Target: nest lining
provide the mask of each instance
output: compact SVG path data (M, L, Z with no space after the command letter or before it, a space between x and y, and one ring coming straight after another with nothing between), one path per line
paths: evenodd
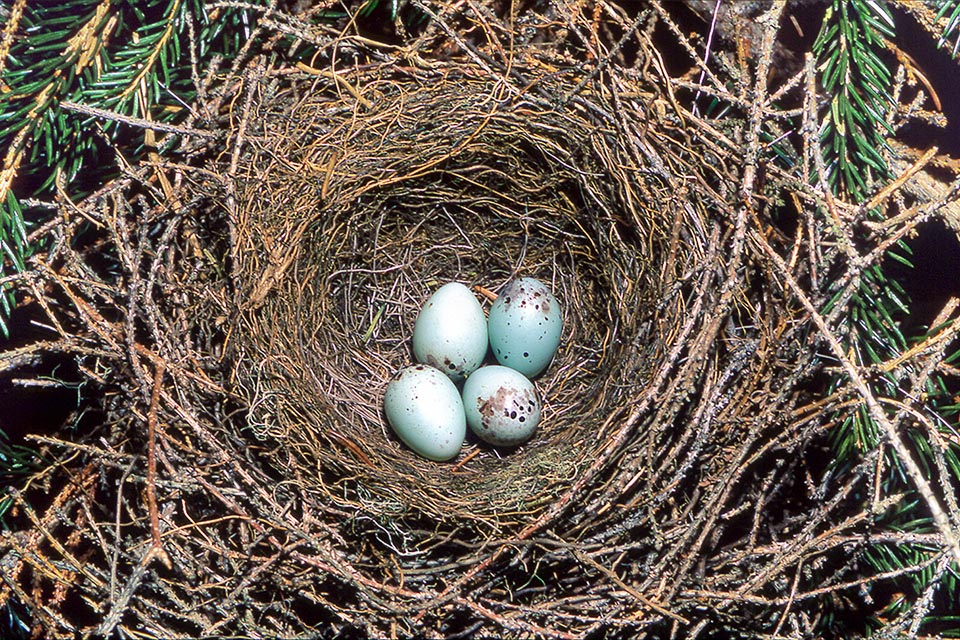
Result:
M559 111L496 97L496 85L454 79L412 91L400 85L386 85L374 111L355 115L349 135L342 131L340 105L322 97L302 101L283 111L261 103L263 129L245 163L241 200L240 285L251 301L236 334L244 337L238 375L254 398L251 413L257 432L297 451L296 464L313 472L322 493L379 515L414 510L438 518L518 522L541 509L594 458L606 435L610 415L640 391L654 355L650 333L659 293L672 275L663 270L665 217L672 215L653 175L635 181L649 216L639 226L621 199L622 176L613 175L603 159L611 132L574 110ZM536 383L544 399L544 418L533 440L513 451L499 451L470 437L459 457L448 465L425 461L404 447L386 425L381 409L383 388L396 370L412 362L410 338L419 306L439 285L454 280L495 290L520 274L548 282L563 306L565 327L558 357Z

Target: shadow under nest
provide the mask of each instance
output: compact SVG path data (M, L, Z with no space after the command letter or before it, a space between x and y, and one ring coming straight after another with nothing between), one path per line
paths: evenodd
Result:
M776 617L762 602L722 597L704 606L703 593L729 593L754 574L772 585L783 576L783 558L754 548L806 525L812 498L798 494L790 509L765 508L764 498L787 491L803 472L802 427L785 419L811 357L783 302L746 258L725 202L715 169L689 157L685 141L637 103L613 105L602 83L561 105L569 86L548 76L525 88L490 80L469 65L452 64L441 72L352 77L372 99L370 106L337 94L325 79L281 88L265 84L233 138L242 152L234 175L187 182L175 208L135 178L122 187L140 195L93 199L87 214L101 220L123 268L96 276L111 285L82 287L54 278L72 299L95 300L103 315L136 337L115 336L89 315L84 339L102 351L81 356L115 361L108 448L81 448L91 463L75 474L58 510L79 515L37 525L52 537L75 542L48 552L71 555L81 540L95 540L73 590L101 622L89 627L102 634L120 626L157 632L298 634L311 627L447 635L483 628L570 638L608 628L657 632L727 627L723 620ZM565 311L559 355L537 382L544 401L544 420L530 443L502 452L471 439L450 464L422 460L394 438L381 412L382 389L396 370L412 361L409 337L420 305L438 285L454 280L495 290L518 274L549 282ZM139 469L150 421L157 427L159 525L169 568L153 562L141 497L152 485ZM67 613L46 622L65 633L85 625L83 617ZM210 255L230 255L229 269L211 267ZM83 258L63 263L89 279ZM778 581L769 598L786 597Z

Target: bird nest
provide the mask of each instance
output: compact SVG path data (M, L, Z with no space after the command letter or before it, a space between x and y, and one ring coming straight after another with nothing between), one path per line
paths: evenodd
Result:
M669 79L620 68L562 69L537 61L544 53L534 45L499 74L482 57L416 66L372 65L334 74L303 66L296 72L254 66L228 115L228 135L182 151L191 164L155 157L80 205L67 203L45 232L55 240L22 280L57 336L7 355L7 362L31 367L50 355L68 359L93 399L69 436L37 438L59 463L12 499L25 530L5 537L6 590L30 608L48 635L135 633L168 637L219 634L296 636L320 629L445 636L483 631L567 638L613 629L664 635L777 629L811 624L816 597L793 604L797 589L826 594L852 580L844 549L863 524L855 494L862 476L829 490L823 472L824 412L844 397L808 404L803 384L819 371L806 308L786 283L804 269L808 238L793 243L756 203L757 126L732 120L733 134L678 109ZM537 382L544 404L542 424L530 442L508 451L469 439L456 459L443 464L419 458L391 434L382 410L382 392L393 373L412 361L410 339L418 309L433 290L451 280L495 291L514 276L532 276L550 284L565 312L559 355ZM771 167L766 202L792 184L799 218L822 202ZM658 58L648 37L637 35L637 63ZM812 573L799 569L813 548L821 560Z
M248 418L253 435L282 444L287 457L278 461L283 475L296 474L317 495L366 517L395 518L417 513L448 525L474 523L489 531L521 526L552 503L598 459L626 409L649 392L649 382L666 355L654 329L682 310L677 291L666 293L690 259L670 259L671 228L686 224L682 205L644 158L617 158L615 130L576 108L558 110L498 86L495 81L453 70L446 79L431 83L380 81L363 85L377 97L375 108L350 114L338 100L315 90L293 103L273 96L257 106L251 121L261 123L247 136L251 149L238 174L237 284L243 302L233 342L239 386L252 403ZM507 453L471 440L453 465L441 465L418 457L389 432L382 411L383 390L393 374L412 360L410 339L419 308L437 286L453 280L494 290L520 274L549 282L564 308L566 327L559 356L538 383L545 402L543 422L534 441Z

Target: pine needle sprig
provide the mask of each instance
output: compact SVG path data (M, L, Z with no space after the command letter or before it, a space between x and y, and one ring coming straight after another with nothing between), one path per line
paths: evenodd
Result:
M10 264L15 272L22 272L25 268L25 261L30 253L22 208L13 191L8 191L4 202L0 204L0 284L0 333L8 337L9 331L6 320L12 312L15 301L15 292L13 283L3 278L3 264Z
M118 171L111 148L124 133L120 122L100 121L60 108L66 101L123 115L171 124L184 119L196 96L195 73L188 51L192 48L199 64L206 64L216 56L228 57L244 46L242 25L249 19L243 7L222 8L213 16L201 0L145 0L135 3L112 0L63 0L57 3L17 0L9 10L0 41L0 87L5 99L0 109L0 150L4 150L0 172L0 250L5 260L0 263L0 329L5 336L13 299L9 279L22 268L33 247L27 246L26 233L31 221L25 219L17 199L49 197L58 179L71 186L71 197L82 197L85 186L101 184ZM133 160L145 150L136 138L123 151Z
M895 36L895 23L886 5L872 0L833 0L825 15L823 25L814 47L819 78L829 100L823 109L819 133L827 183L833 193L855 203L865 202L879 183L892 177L883 156L888 147L884 137L893 132L886 115L892 110L892 75L884 59L885 41ZM873 262L856 272L850 296L836 290L823 311L826 316L840 304L846 305L844 348L859 367L879 372L869 380L870 391L878 398L895 399L922 393L930 399L921 417L927 428L912 425L905 429L909 448L926 476L957 486L960 482L960 441L953 428L957 411L942 402L952 396L943 378L934 372L926 378L925 389L913 389L903 381L904 373L884 369L884 364L899 359L911 346L930 336L906 337L900 327L909 312L909 298L899 283L889 276L883 262ZM863 558L879 572L900 575L897 584L904 598L893 601L880 613L886 619L897 617L922 620L924 624L941 624L944 617L930 612L923 595L937 590L954 600L960 593L955 567L944 562L944 571L933 570L944 551L935 545L913 542L919 534L936 534L931 518L923 516L925 504L912 497L881 516L879 522L886 530L904 533L904 542L868 545ZM864 405L840 416L831 434L836 470L841 473L866 452L880 448L883 458L877 486L886 496L899 493L916 496L901 460L883 442L882 432ZM901 242L892 246L884 257L911 267L910 248ZM940 12L951 10L960 26L960 1L953 1ZM870 209L864 213L871 220L883 219L882 209ZM846 384L838 373L831 385L836 392ZM890 409L891 420L895 420L896 410Z
M941 0L942 3L936 15L935 20L938 24L946 20L938 42L938 47L943 47L952 41L951 52L952 56L956 58L960 50L960 0Z
M891 74L882 57L884 39L893 37L894 20L886 8L870 0L834 0L825 15L823 28L814 44L821 84L831 101L821 124L820 138L827 156L827 182L835 191L846 193L857 201L862 201L868 192L872 179L886 177L888 170L881 151L886 147L883 134L892 132L884 117L892 101L889 93Z
M881 150L886 146L882 132L889 130L885 115L892 100L889 94L891 75L881 57L884 36L892 36L893 20L884 7L866 0L834 0L824 16L823 26L814 46L821 82L830 100L823 114L819 133L829 187L835 193L856 202L864 201L873 183L890 176ZM849 298L837 290L822 311L829 317L840 303L847 305L846 347L852 354L855 363L862 366L880 363L904 350L905 340L894 319L894 313L908 308L901 289L886 276L880 265L871 263L861 271ZM879 432L864 410L847 417L834 433L834 444L839 458L874 448L879 442ZM879 212L873 210L871 217L879 217Z

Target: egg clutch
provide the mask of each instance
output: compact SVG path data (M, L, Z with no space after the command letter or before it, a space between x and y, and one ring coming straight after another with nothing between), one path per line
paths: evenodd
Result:
M391 428L405 444L423 457L438 461L449 460L458 454L465 438L467 425L481 440L497 446L515 446L529 440L540 421L542 403L532 379L546 369L559 347L562 325L562 314L557 300L547 286L534 278L518 278L507 284L492 305L487 318L473 293L463 284L452 282L440 287L426 302L416 320L413 335L413 354L418 364L402 368L388 383L384 396L384 411ZM482 365L490 351L498 364Z

